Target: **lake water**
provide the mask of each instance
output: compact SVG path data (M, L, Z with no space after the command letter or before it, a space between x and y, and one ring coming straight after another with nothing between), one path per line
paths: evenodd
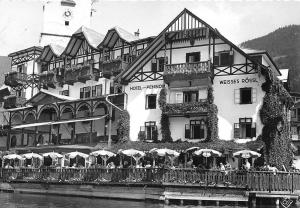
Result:
M187 205L183 206L175 205L171 205L167 206L163 204L153 203L149 202L133 201L116 200L100 199L96 199L76 197L69 197L57 196L49 195L51 196L41 195L26 194L6 193L0 192L0 207L3 208L123 208L121 207L130 208L191 208L211 208L216 206L203 206ZM231 208L231 206L220 206L223 208ZM269 207L276 207L274 206L267 206ZM265 208L266 206L260 206L263 207ZM259 208L259 206L256 207Z

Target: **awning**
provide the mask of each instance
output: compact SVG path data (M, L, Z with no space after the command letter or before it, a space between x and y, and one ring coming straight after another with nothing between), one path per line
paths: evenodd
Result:
M67 123L71 123L85 121L99 120L104 118L109 114L104 115L99 117L86 118L78 119L68 120L52 122L43 122L35 123L20 125L12 127L12 129L16 129L25 128L41 126L48 125L53 125Z

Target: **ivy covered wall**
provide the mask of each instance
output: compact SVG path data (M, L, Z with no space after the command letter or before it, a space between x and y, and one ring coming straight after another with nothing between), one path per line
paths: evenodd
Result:
M262 139L265 144L264 153L265 161L269 164L276 166L278 169L283 170L283 164L286 168L290 167L292 160L292 155L290 133L289 129L288 116L288 111L293 104L293 101L289 94L283 86L281 82L270 69L262 68L261 71L262 75L264 75L266 82L262 84L262 88L266 93L263 100L263 104L260 112L260 116L261 120L264 125L262 132Z

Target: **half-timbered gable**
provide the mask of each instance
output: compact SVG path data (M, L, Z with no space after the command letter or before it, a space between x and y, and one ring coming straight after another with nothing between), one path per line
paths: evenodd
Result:
M128 109L131 115L131 139L136 140L140 131L147 136L153 134L153 129L161 130L160 120L163 113L168 116L173 140L202 141L206 140L210 130L208 126L208 91L211 87L214 91L215 103L218 107L219 129L219 137L223 140L236 140L238 143L256 139L256 135L261 133L262 125L258 114L264 94L261 88L264 78L260 73L260 67L270 67L278 75L277 67L264 57L262 62L258 62L255 56L246 53L227 39L218 31L186 9L185 9L172 21L130 65L127 70L120 74L116 79L125 85L124 89L128 96ZM162 110L158 105L159 93L163 87L166 92L166 105ZM154 127L148 127L150 123Z

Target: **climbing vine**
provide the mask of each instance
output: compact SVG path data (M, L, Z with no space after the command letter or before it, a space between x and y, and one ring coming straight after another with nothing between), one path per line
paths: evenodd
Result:
M287 110L293 105L293 101L289 94L278 79L270 69L264 68L260 70L264 76L266 81L262 84L262 88L266 93L263 100L263 104L260 110L260 117L262 122L264 126L262 132L262 139L265 144L265 152L264 150L265 161L269 164L276 166L278 169L282 169L283 164L287 169L291 164L292 158L292 154L290 137L287 114Z
M162 138L162 142L172 142L173 140L171 136L170 127L169 118L164 112L164 111L166 104L166 89L164 88L162 89L161 89L158 102L159 104L160 109L162 110L161 119L160 124L161 122L161 130Z
M129 141L130 127L130 116L128 111L126 110L125 110L120 113L120 116L117 123L118 135L118 141L125 142L125 141Z
M218 116L217 118L218 113L218 109L216 105L214 103L214 99L212 86L208 88L207 100L208 104L207 108L208 112L208 119L207 123L208 127L208 137L207 135L208 141L215 141L219 139L218 134Z

